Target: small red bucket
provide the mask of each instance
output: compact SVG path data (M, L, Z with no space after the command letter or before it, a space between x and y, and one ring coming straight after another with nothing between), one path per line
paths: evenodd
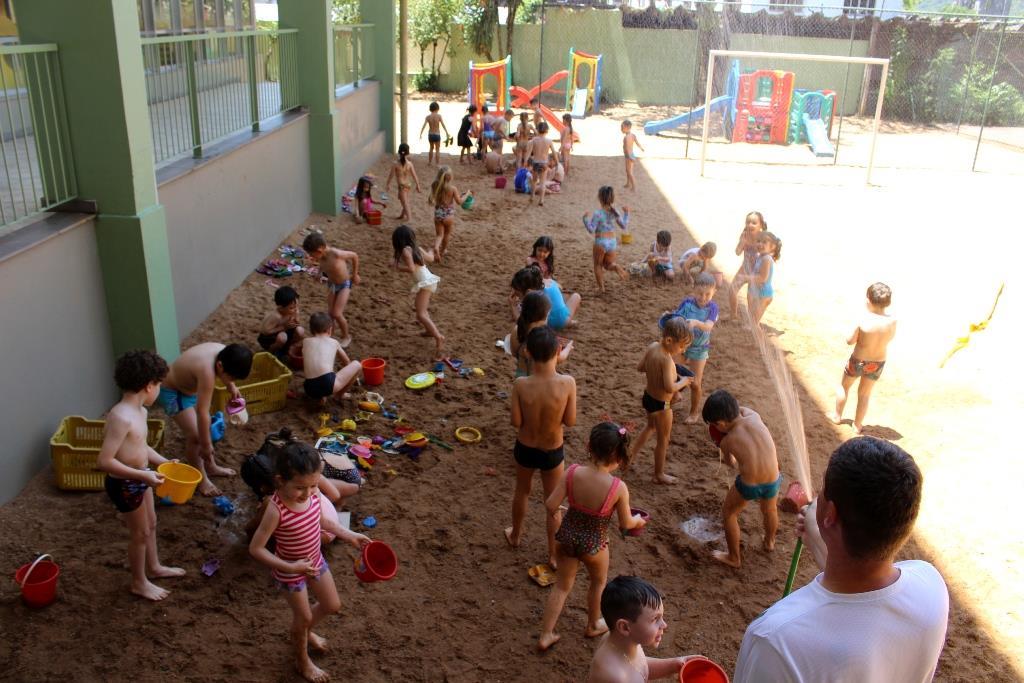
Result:
M384 373L386 365L386 360L379 358L368 358L361 361L364 382L368 386L377 386L382 384L384 380Z
M367 224L372 225L381 225L381 217L382 215L380 211L372 210L365 212L365 216Z
M639 515L643 518L645 522L649 522L650 518L650 514L639 508L632 508L631 506L630 511L632 515ZM646 527L646 525L638 528L633 528L626 531L626 535L631 536L639 536L643 534Z
M15 574L15 581L20 585L23 601L31 607L44 607L52 603L56 596L57 580L60 573L59 567L56 563L44 559L52 556L44 553L32 563L21 566Z
M680 683L728 683L729 679L726 673L718 664L704 657L699 657L688 660L684 665L680 671L679 678Z
M363 546L360 557L356 559L354 568L356 576L360 581L369 583L389 580L396 575L398 566L397 556L387 544L380 541L372 541L368 544Z
M499 176L495 178L495 188L500 189L505 189L507 182L507 178L503 176Z
M301 341L290 346L288 350L288 364L293 370L302 371L304 368L302 345Z

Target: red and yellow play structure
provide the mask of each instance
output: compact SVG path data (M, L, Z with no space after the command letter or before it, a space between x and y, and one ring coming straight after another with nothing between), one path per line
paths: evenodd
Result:
M603 56L589 54L570 47L569 52L569 66L568 70L570 87L566 88L566 109L572 111L574 118L582 118L587 112L594 113L599 113L602 80L601 82ZM585 110L578 115L573 106L573 99L577 90L587 90ZM585 86L581 87L578 78L581 66L588 67L589 75Z
M496 81L495 90L497 99L496 106L499 111L503 111L511 106L510 90L512 78L512 70L511 55L502 60L488 63L479 63L469 62L469 81L468 85L469 103L481 108L486 102L484 87L484 79L488 76L493 76Z
M732 142L787 144L790 109L794 86L794 72L761 69L750 73L740 75L735 102L736 115L732 138Z

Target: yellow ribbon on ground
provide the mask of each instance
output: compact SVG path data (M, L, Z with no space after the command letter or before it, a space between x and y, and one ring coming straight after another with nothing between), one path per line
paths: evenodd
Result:
M986 319L980 322L970 324L968 332L965 336L959 337L953 347L940 364L940 368L943 368L946 363L953 355L968 345L972 334L986 329L988 324L992 318L999 300L1006 284L1002 282L996 295L995 300L989 313Z

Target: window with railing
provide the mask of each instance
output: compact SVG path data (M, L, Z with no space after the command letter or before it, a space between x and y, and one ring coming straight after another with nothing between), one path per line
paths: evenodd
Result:
M255 29L256 23L254 0L137 0L140 30L144 35L175 34L209 31L240 31L244 29Z
M371 78L375 75L374 52L374 33L372 24L334 24L334 66L336 87L352 85L357 87L360 81Z
M861 10L874 10L876 6L876 0L843 0L843 14L850 15L856 15L861 13Z

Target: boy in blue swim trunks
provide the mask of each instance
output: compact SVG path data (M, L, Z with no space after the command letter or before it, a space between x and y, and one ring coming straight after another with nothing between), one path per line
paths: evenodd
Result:
M689 414L684 420L684 424L694 424L698 422L702 395L702 381L704 369L710 353L710 343L711 333L719 316L718 305L713 300L716 289L716 283L714 277L706 272L696 277L696 288L694 295L684 299L675 312L664 314L659 324L663 326L666 319L677 316L685 319L693 333L693 340L684 353L685 364L693 372L694 380L690 385L691 395L691 404Z
M328 310L341 337L340 343L343 348L347 348L353 341L344 312L353 288L360 283L359 270L359 255L355 252L328 246L322 232L310 232L303 241L303 247L310 259L317 260L321 275L327 279L328 297L327 295Z
M428 165L435 165L439 163L440 151L440 147L442 140L440 129L444 129L446 138L450 140L451 136L439 112L439 104L436 102L431 102L429 106L430 113L426 116L419 135L422 137L424 130L429 128L428 135Z
M216 496L221 494L209 476L230 476L235 474L234 470L218 465L215 459L210 430L210 408L215 382L219 381L225 385L234 397L241 396L234 382L247 378L251 370L253 354L249 348L240 344L225 345L211 342L197 345L186 350L173 362L159 392L158 403L183 432L186 439L185 451L188 462L204 474L198 488L202 495Z
M132 593L153 601L163 600L169 592L150 582L149 578L168 578L185 575L184 569L162 565L157 554L155 531L156 521L152 488L162 484L164 477L149 468L169 461L147 445L147 408L159 397L161 381L169 374L165 360L151 350L129 351L116 360L114 380L122 393L121 401L110 410L106 419L103 442L97 458L97 467L107 473L104 482L105 490L118 512L122 513L129 530L128 556L132 577L130 588Z
M716 551L712 554L716 560L735 568L741 567L739 514L749 501L757 501L761 509L764 529L763 548L768 552L773 551L778 524L776 500L782 481L775 445L770 433L758 414L749 408L739 406L735 398L724 390L717 390L708 397L702 409L702 417L719 449L721 461L735 467L739 472L727 494L723 506L723 521L728 551Z

